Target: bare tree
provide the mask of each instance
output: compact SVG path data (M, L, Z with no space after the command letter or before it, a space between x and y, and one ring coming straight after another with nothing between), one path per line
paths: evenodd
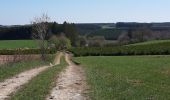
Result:
M128 44L130 41L130 36L129 38L128 33L124 32L118 37L118 41L121 45L124 44Z
M34 38L37 42L40 48L41 53L41 57L44 61L45 59L45 52L47 48L47 42L46 40L49 35L49 25L50 17L46 14L42 14L42 16L40 17L35 17L33 21L31 22L32 26L32 34L33 40Z

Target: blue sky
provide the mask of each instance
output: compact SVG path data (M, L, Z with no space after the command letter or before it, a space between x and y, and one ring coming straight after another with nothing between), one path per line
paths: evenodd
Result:
M77 23L99 23L106 22L104 23L110 22L108 23L117 22L165 22L169 21L170 23L170 0L1 0L0 3L0 24L4 25L19 24L29 24L31 19L36 16L40 16L43 12L46 12L51 17L52 21L57 21L55 22L61 23L64 21L72 22Z

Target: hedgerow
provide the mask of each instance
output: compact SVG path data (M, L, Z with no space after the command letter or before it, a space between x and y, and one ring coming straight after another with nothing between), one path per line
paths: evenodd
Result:
M93 47L87 48L89 47L83 48L71 48L69 51L73 53L76 56L113 56L130 55L169 55L170 53L170 42L165 42L163 43L152 44L142 45L132 45L126 46L110 47Z
M41 54L41 50L39 49L1 49L0 51L0 55L9 55L22 54ZM56 50L54 49L48 49L44 50L47 51L44 53L48 54L52 54L56 53Z

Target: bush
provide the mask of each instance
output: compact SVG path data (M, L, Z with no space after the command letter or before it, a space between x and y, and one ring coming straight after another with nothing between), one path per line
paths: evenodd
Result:
M54 47L58 50L62 50L67 49L71 47L71 41L67 38L64 36L60 36L58 37L54 36L50 38L49 43L54 45Z

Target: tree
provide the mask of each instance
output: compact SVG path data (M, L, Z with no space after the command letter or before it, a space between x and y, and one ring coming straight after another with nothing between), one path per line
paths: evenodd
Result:
M128 34L129 33L124 32L126 33L123 32L119 37L118 40L120 44L128 44L130 42L130 38Z
M61 50L67 49L71 47L71 43L69 39L64 36L64 34L63 34L59 36L54 36L56 35L52 36L49 40L49 42L53 48L54 47L56 48L54 49Z
M70 39L72 45L75 46L76 46L76 44L78 37L78 32L76 27L75 24L72 24L65 22L63 24L63 30L66 36L66 37Z
M49 34L49 25L50 17L46 14L42 14L42 16L40 17L35 17L33 21L31 22L32 26L32 35L33 39L34 39L38 42L39 48L40 46L41 56L42 60L45 60L45 52L47 48L47 44L46 39L48 38Z
M153 36L151 36L152 34L152 30L147 27L142 27L137 29L135 29L137 30L132 33L132 38L133 40L131 41L136 42L142 42L147 40Z
M103 47L105 42L105 38L102 36L94 36L96 37L89 38L88 41L88 46L91 47Z
M86 36L79 36L78 39L78 41L76 45L80 47L84 47L87 46L87 40Z
M63 30L62 25L59 24L55 22L54 22L52 23L51 24L51 32L55 35L61 35L59 34L63 32Z

